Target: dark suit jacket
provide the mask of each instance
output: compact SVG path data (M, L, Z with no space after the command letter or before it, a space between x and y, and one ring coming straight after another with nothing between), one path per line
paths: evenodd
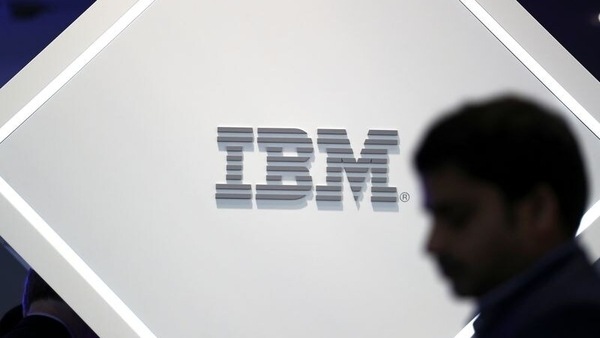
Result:
M590 263L581 249L576 243L572 242L558 249L543 259L530 270L508 282L481 299L479 305L480 315L474 324L477 338L600 338L600 276Z
M3 338L72 338L66 327L60 322L50 317L38 315L33 315L25 317L12 331L1 337Z

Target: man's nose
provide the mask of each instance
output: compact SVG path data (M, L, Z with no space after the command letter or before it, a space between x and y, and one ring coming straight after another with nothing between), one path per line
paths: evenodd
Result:
M438 221L434 221L430 228L426 244L426 248L427 253L432 254L438 254L443 252L445 247L447 244L447 239L444 233L443 228Z

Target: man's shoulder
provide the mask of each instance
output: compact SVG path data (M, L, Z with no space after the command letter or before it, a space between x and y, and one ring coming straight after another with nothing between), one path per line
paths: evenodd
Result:
M577 245L573 245L555 255L533 269L512 288L512 292L506 294L495 302L482 309L478 332L479 336L484 337L552 338L557 337L581 338L600 337L600 276L590 263L585 254Z
M530 306L534 307L538 307L542 310L551 311L556 307L561 308L570 308L579 306L579 305L587 307L594 306L600 306L600 275L588 260L584 252L577 248L572 255L554 268L542 273L537 277L538 281L532 285L532 289L529 297L526 297Z
M584 253L578 249L572 256L554 269L538 276L538 282L534 283L528 294L523 296L516 311L520 328L518 337L528 338L541 337L600 337L600 276L587 259Z
M519 329L516 338L562 338L566 337L573 338L595 338L600 337L600 303L596 302L589 302L587 303L575 303L565 306L547 311L525 322L523 326Z

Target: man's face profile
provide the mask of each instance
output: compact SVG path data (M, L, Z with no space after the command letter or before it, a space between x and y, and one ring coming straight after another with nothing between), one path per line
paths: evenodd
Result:
M451 283L455 293L460 296L481 296L513 274L522 263L519 259L520 245L520 237L513 211L496 187L489 183L473 178L455 166L445 166L427 173L423 177L425 196L425 208L433 216L425 249L437 262L439 270Z

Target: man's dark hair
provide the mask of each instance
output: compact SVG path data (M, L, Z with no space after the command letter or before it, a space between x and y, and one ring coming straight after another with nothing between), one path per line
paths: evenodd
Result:
M25 284L25 289L23 295L22 305L24 313L28 312L32 303L38 300L48 299L52 299L62 301L62 299L40 276L32 269L30 269L27 276Z
M473 177L493 184L500 190L509 203L516 202L524 197L540 184L547 184L557 196L566 236L574 236L585 209L587 197L587 183L584 165L578 144L565 121L554 113L530 101L514 96L505 96L486 102L468 104L441 119L430 129L416 153L415 163L418 170L422 175L447 165L456 165Z

